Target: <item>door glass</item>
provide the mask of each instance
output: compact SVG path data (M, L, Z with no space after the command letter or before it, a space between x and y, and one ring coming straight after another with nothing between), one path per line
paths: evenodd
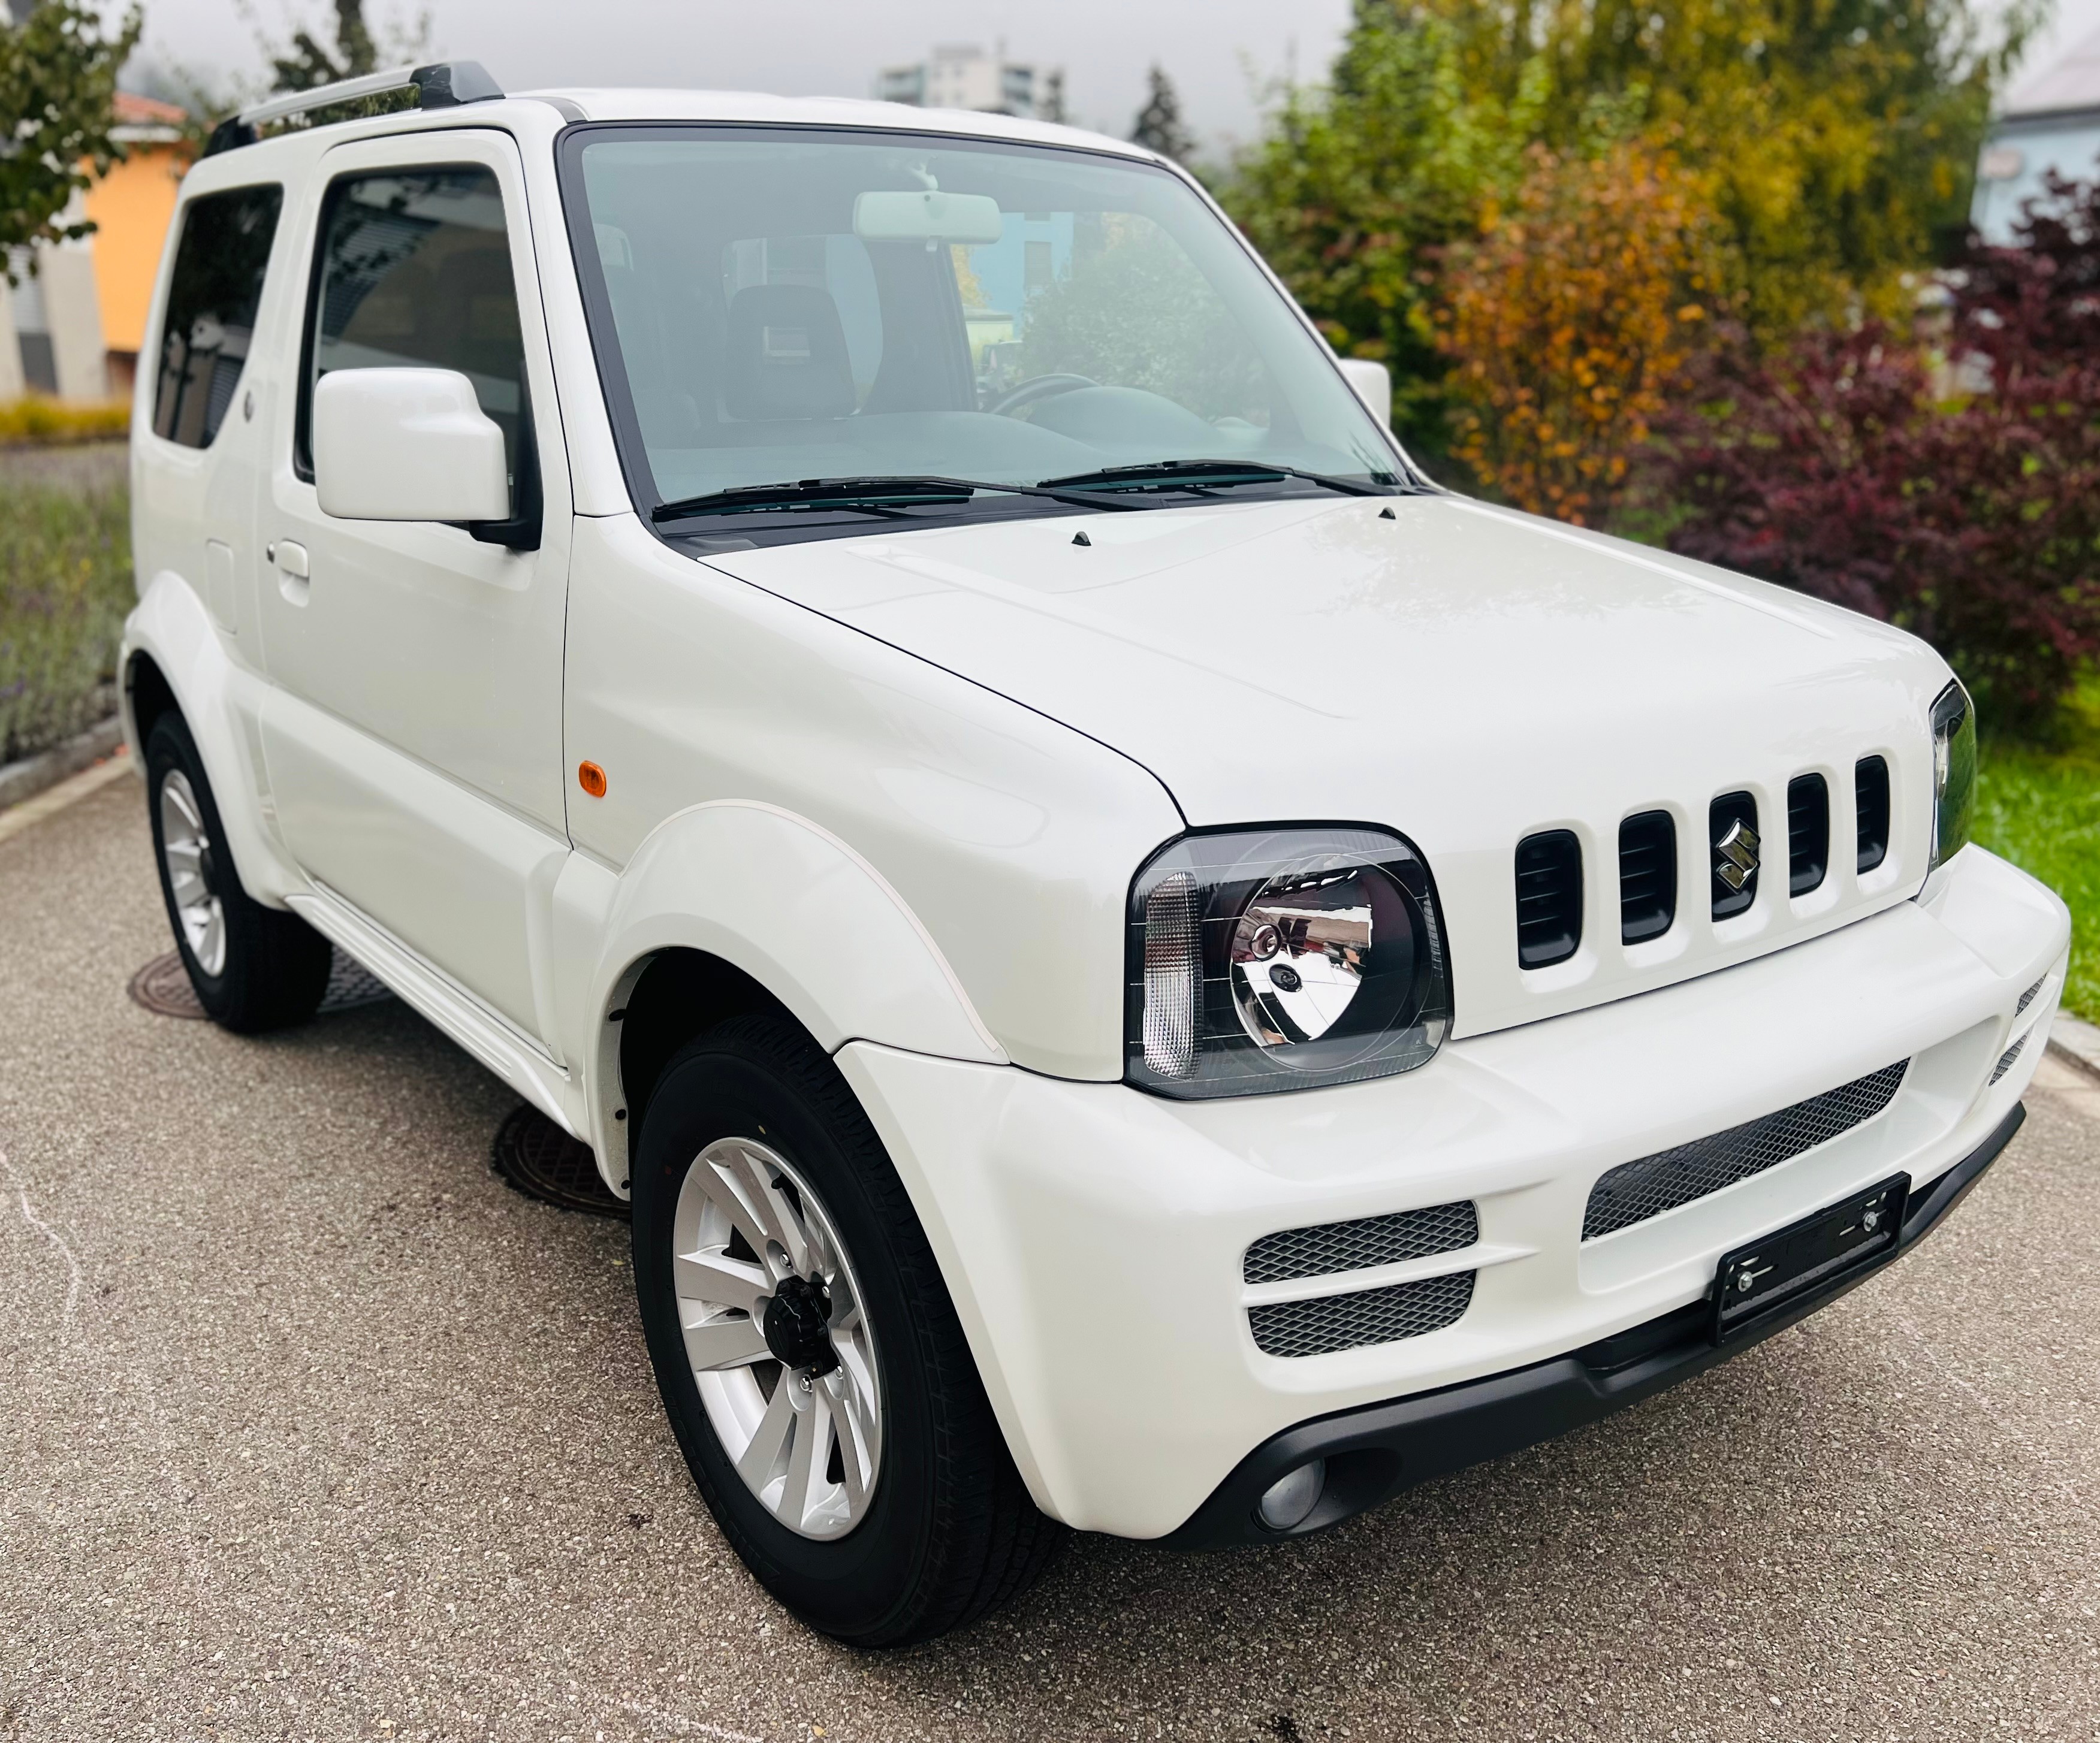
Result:
M463 372L472 384L482 411L502 429L515 493L520 427L525 404L524 354L501 197L494 174L475 166L446 166L343 178L331 187L323 218L308 368L300 410L298 453L302 474L311 476L309 434L312 383L333 370L382 367L438 368Z
M153 419L154 432L165 438L199 449L210 445L231 407L248 352L282 201L282 188L269 184L200 196L187 206L172 274L161 350Z

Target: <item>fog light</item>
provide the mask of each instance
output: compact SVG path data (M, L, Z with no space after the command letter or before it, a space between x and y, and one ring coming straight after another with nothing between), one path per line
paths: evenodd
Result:
M1316 1459L1292 1470L1264 1492L1256 1509L1261 1524L1274 1531L1286 1531L1302 1523L1315 1508L1324 1488L1326 1468L1324 1458Z

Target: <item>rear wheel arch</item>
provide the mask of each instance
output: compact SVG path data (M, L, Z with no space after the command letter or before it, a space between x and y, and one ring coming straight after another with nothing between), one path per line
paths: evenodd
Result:
M182 714L174 689L152 655L142 651L135 653L124 670L123 702L130 719L132 739L141 753L156 722L165 713Z

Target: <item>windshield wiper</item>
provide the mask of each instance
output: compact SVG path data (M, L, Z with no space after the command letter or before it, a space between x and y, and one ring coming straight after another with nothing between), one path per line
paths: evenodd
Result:
M889 504L967 500L980 491L1043 498L1074 506L1097 509L1136 505L1105 503L1089 492L1017 484L982 482L936 476L871 476L802 480L797 482L738 487L661 504L651 511L651 522L660 523L717 513L745 513L770 509L835 509L899 517L906 512Z
M1043 488L1096 491L1144 489L1149 486L1193 488L1200 484L1223 486L1286 478L1307 482L1339 493L1354 495L1392 495L1397 482L1364 483L1285 465L1239 460L1178 460L1120 466L1041 481Z

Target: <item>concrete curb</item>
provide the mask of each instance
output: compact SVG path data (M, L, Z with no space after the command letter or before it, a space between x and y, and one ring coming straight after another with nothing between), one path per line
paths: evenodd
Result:
M46 789L0 812L0 844L113 781L133 771L133 763L125 746L119 743L116 753L79 772L67 776Z
M113 714L75 737L47 750L0 768L0 812L33 798L81 771L112 755L122 742L121 720Z
M2100 1080L2100 1028L2059 1010L2054 1019L2047 1050L2095 1078Z

